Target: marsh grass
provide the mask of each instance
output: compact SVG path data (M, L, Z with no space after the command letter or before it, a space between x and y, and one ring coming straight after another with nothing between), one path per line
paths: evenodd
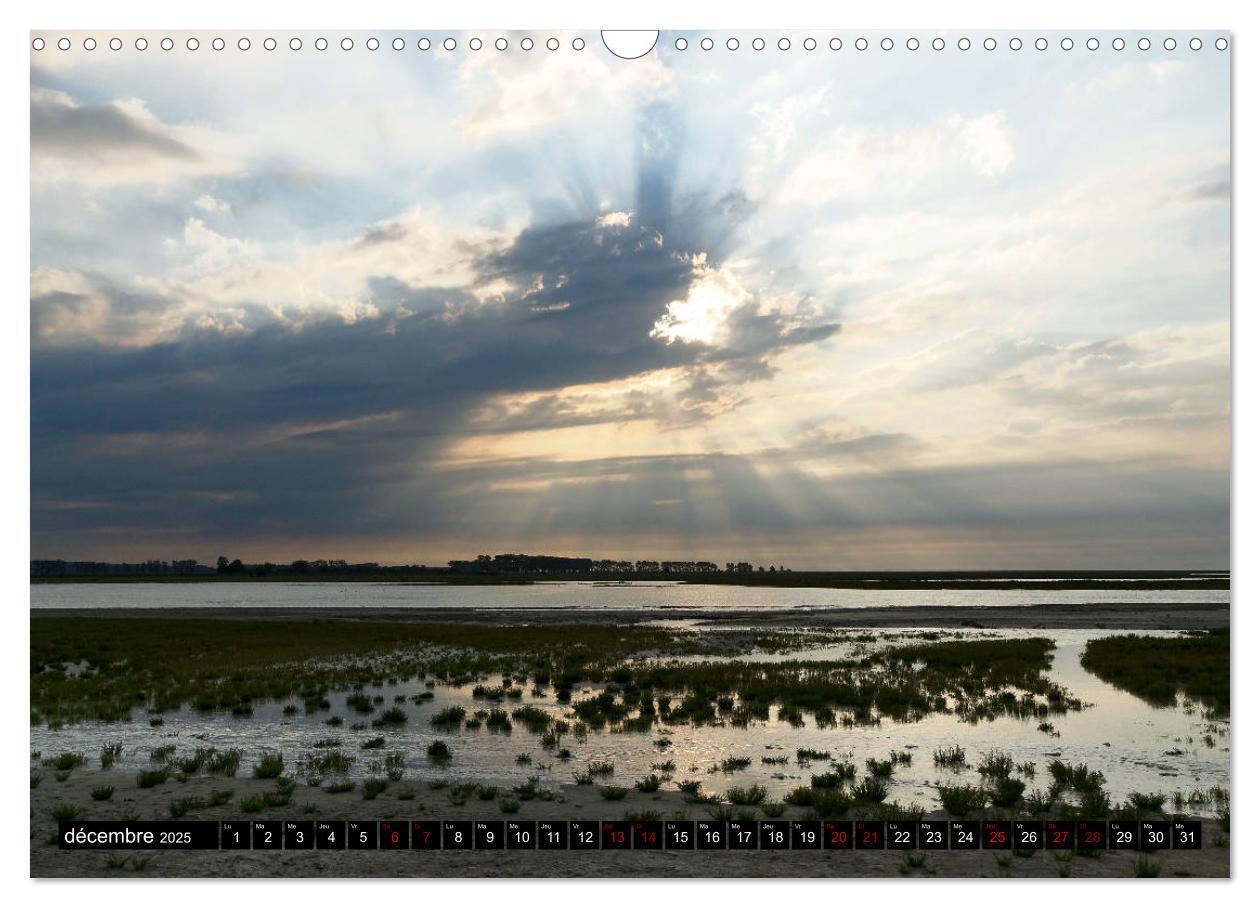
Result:
M873 777L879 779L888 779L892 777L894 768L892 760L879 761L871 758L866 761L866 766L869 774Z
M59 821L65 821L81 819L85 814L84 809L76 805L62 804L57 804L51 809L50 813L53 819Z
M845 782L854 778L852 774L846 774L840 771L831 771L823 773L811 775L810 787L816 789L837 789L842 787Z
M1100 678L1156 706L1176 705L1178 693L1183 693L1226 715L1230 707L1230 633L1228 627L1202 633L1194 633L1176 637L1155 637L1133 634L1105 637L1088 641L1080 660L1082 666Z
M30 787L33 789L38 787L43 780L44 776L42 773L32 770L30 773Z
M405 753L401 751L395 751L386 755L384 766L387 778L392 782L401 781L404 775L405 759Z
M1024 805L1032 814L1043 815L1049 812L1057 801L1057 796L1051 791L1043 792L1039 790L1034 790L1026 795L1024 799Z
M129 719L138 705L166 711L191 703L199 709L248 715L256 702L300 700L310 710L324 708L326 689L349 690L349 707L366 715L385 702L384 696L364 694L364 685L388 683L388 678L423 677L425 685L467 683L494 671L511 680L495 697L518 700L531 675L536 687L553 686L558 702L570 702L577 684L610 684L614 688L572 705L588 726L647 731L657 722L728 723L745 728L752 719L768 721L774 707L793 722L809 712L823 725L842 715L845 726L874 724L882 719L911 720L934 712L955 711L967 721L1009 715L1037 717L1080 707L1043 676L1052 644L1044 639L924 642L846 661L672 662L666 656L785 650L810 642L833 641L836 634L761 630L688 631L675 629L589 625L488 628L468 625L379 622L220 621L175 618L154 629L141 618L34 618L31 623L33 717L50 724L86 719L116 721ZM44 667L91 658L101 667L91 679L44 671ZM430 718L439 727L464 721L460 707L449 707ZM666 748L670 740L662 735L653 743ZM646 652L657 659L633 660Z
M727 774L732 774L739 771L746 770L751 764L751 758L745 757L727 757L722 760L718 767L721 772Z
M245 812L252 813L260 812L264 810L288 806L291 802L294 785L291 779L282 778L277 779L275 790L260 793L240 800L237 805Z
M122 755L123 745L121 741L103 744L100 753L100 764L102 769L110 769L118 762Z
M1025 783L1018 779L1010 777L1001 777L996 780L989 793L989 799L994 806L1008 808L1018 805L1023 799L1025 788Z
M942 766L957 770L967 768L965 749L957 745L935 749L933 757L935 765Z
M352 781L345 780L343 781L333 782L323 785L322 790L329 794L340 794L349 792L354 790L357 784Z
M387 789L389 783L386 779L378 778L367 778L363 782L362 796L364 800L373 800Z
M137 774L137 785L141 788L151 788L164 783L170 778L170 770L164 767L158 769L144 770Z
M635 782L634 787L639 791L643 793L653 793L659 790L663 779L654 773L646 777Z
M942 786L938 788L938 797L944 809L952 816L964 817L974 811L979 811L984 809L988 799L985 790L969 785L959 785L957 786Z
M407 722L407 714L401 709L397 707L391 707L384 712L376 719L371 723L374 728L401 726Z
M426 747L426 755L434 762L438 763L450 761L453 755L451 750L447 744L441 740L436 740Z
M111 798L116 788L112 785L94 787L91 791L91 798L95 801L105 801Z
M617 801L622 800L627 796L629 789L624 787L614 786L599 786L598 789L602 799L610 801Z
M430 724L436 727L451 727L459 725L464 719L466 714L465 708L460 706L450 706L436 713L430 717Z
M282 775L284 767L283 755L273 752L263 754L258 763L253 766L253 777L260 779L271 779L278 778Z
M240 749L230 749L225 751L214 751L208 758L206 762L206 769L210 774L228 777L234 777L238 771L242 755Z
M1133 792L1128 795L1127 804L1136 811L1148 813L1162 813L1168 799L1166 795L1157 793L1147 793Z
M1079 810L1081 816L1089 818L1104 818L1110 814L1112 807L1108 794L1101 790L1088 790L1079 794Z
M543 734L549 729L552 723L550 715L544 711L534 706L521 706L514 709L511 714L512 719L523 724L531 734Z
M1011 775L1015 768L1015 762L1011 756L997 751L991 751L983 755L975 770L980 774L990 779L1003 779Z
M356 757L335 749L321 751L317 753L305 755L299 759L298 766L299 772L308 777L317 776L321 777L330 775L339 776L346 775L356 761Z
M182 776L186 777L195 775L203 769L214 752L212 748L199 748L190 755L180 758L176 758L173 762L174 766Z
M497 733L510 733L512 730L512 723L508 713L502 709L492 708L488 713L485 719L486 726L489 731Z
M78 753L64 752L53 757L42 760L42 765L48 767L61 771L71 771L83 765L86 761L85 755Z
M209 801L198 797L187 797L180 799L174 800L169 803L169 812L172 818L178 819L193 811L205 809L210 806Z
M1056 759L1049 764L1049 772L1056 783L1069 788L1079 793L1100 791L1105 783L1105 778L1101 772L1091 771L1086 764L1068 764Z
M728 789L724 798L732 804L742 806L755 806L764 804L768 794L766 787L756 784L746 787L740 787L734 786Z
M796 751L796 758L798 763L805 764L814 760L830 760L832 754L828 751L819 751L807 748L801 748Z
M548 801L553 800L554 795L542 787L540 776L530 776L526 781L513 787L512 791L521 801L530 801L535 800Z
M870 804L877 804L883 802L887 797L889 790L887 782L883 779L869 774L858 784L852 787L850 791L852 797L855 801Z
M521 802L517 799L505 796L499 799L498 804L501 812L507 814L514 814L519 812L521 807Z

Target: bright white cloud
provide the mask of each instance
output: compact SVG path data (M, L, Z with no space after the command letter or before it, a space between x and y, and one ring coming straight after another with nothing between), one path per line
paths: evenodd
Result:
M630 225L633 214L632 212L612 211L600 216L596 222L597 226L601 228L625 228Z
M751 296L727 270L711 268L702 257L695 262L695 277L685 298L670 302L665 313L653 327L650 335L670 343L679 342L718 345L726 337L728 320L731 314L751 301Z
M216 198L209 194L203 194L193 201L193 205L206 213L216 215L230 215L232 211L231 205L227 202L221 199Z

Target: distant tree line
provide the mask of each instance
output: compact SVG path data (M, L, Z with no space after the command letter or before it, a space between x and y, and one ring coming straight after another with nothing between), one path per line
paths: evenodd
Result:
M445 570L424 565L396 565L384 566L375 562L351 563L343 559L301 559L286 563L267 562L254 564L244 563L239 558L230 560L221 554L216 561L215 573L225 576L251 576L255 577L285 575L337 575L412 574Z
M155 560L133 563L115 563L95 561L35 560L30 561L30 577L106 576L164 576L214 573L213 569L198 563L193 559L165 561Z
M605 560L553 556L514 554L487 555L483 554L472 560L453 560L447 563L452 573L516 574L527 573L676 574L716 573L721 570L717 564L709 561ZM755 568L748 562L728 562L725 570L729 573L752 573ZM765 567L757 567L756 571L765 572ZM775 572L776 568L772 565L769 572ZM780 565L779 571L786 570Z
M376 562L351 563L343 559L300 559L285 563L270 562L250 563L221 554L212 568L193 559L129 563L53 560L34 560L30 562L31 577L112 576L170 576L215 575L227 577L324 576L377 575L384 576L445 575L596 574L682 575L723 573L723 569L711 561L647 560L630 561L543 555L501 554L477 556L470 560L453 560L443 567L420 564L400 565L382 565ZM764 573L768 569L745 562L727 562L724 572L728 574ZM785 571L783 567L770 566L768 572Z

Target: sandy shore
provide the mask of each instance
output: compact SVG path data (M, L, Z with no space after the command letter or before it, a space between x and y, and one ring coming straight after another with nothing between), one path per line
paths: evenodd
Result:
M206 608L33 609L30 614L41 617L77 616L82 617L206 618L233 620L341 620L473 623L488 625L538 624L627 624L666 620L692 620L715 626L815 626L867 628L919 628L1203 630L1229 626L1230 607L1227 603L1048 604L1033 606L912 606L900 607L783 609L778 608L730 609L661 608L655 609L480 609L463 607L273 608L246 607Z
M139 789L133 774L80 768L61 784L50 776L31 792L31 876L45 877L659 877L1059 877L1063 871L1073 877L1133 877L1137 853L1108 851L1093 857L1078 855L1065 864L1045 850L1026 857L988 852L929 853L922 867L909 867L902 852L849 851L703 852L541 852L537 851L443 852L109 852L62 851L53 843L57 825L51 814L55 805L80 805L87 819L169 819L169 803L178 798L209 796L210 790L232 789L235 798L228 805L189 813L184 819L505 819L494 801L452 805L447 790L432 790L423 781L398 781L375 800L365 802L360 791L334 795L299 784L288 806L248 815L235 806L241 797L273 789L273 783L250 778L173 780L151 789ZM622 802L606 802L592 786L559 787L554 801L525 801L515 819L621 819L629 812L655 811L665 818L707 819L709 806L688 804L679 792L632 793ZM1214 821L1204 820L1204 850L1158 853L1162 876L1220 877L1229 876L1229 848L1214 844L1220 831ZM91 788L113 784L116 790L110 801L92 802ZM109 856L137 858L120 869L107 866ZM805 818L803 810L790 807L784 819ZM406 792L415 793L412 801L398 798Z

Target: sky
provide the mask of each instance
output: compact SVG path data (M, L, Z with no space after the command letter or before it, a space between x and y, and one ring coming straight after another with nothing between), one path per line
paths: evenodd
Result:
M595 33L509 33L506 52L480 31L420 51L419 33L383 34L375 52L357 32L352 51L314 49L315 32L269 52L255 33L249 50L211 48L212 34L174 34L175 49L125 46L31 52L31 557L114 560L237 557L250 561L320 558L437 564L485 551L750 561L807 569L1223 568L1230 562L1230 54L1179 47L1074 48L973 48L897 49L802 46L807 33L785 33L792 45L701 49L699 34L664 33L652 54L629 62L609 54Z

